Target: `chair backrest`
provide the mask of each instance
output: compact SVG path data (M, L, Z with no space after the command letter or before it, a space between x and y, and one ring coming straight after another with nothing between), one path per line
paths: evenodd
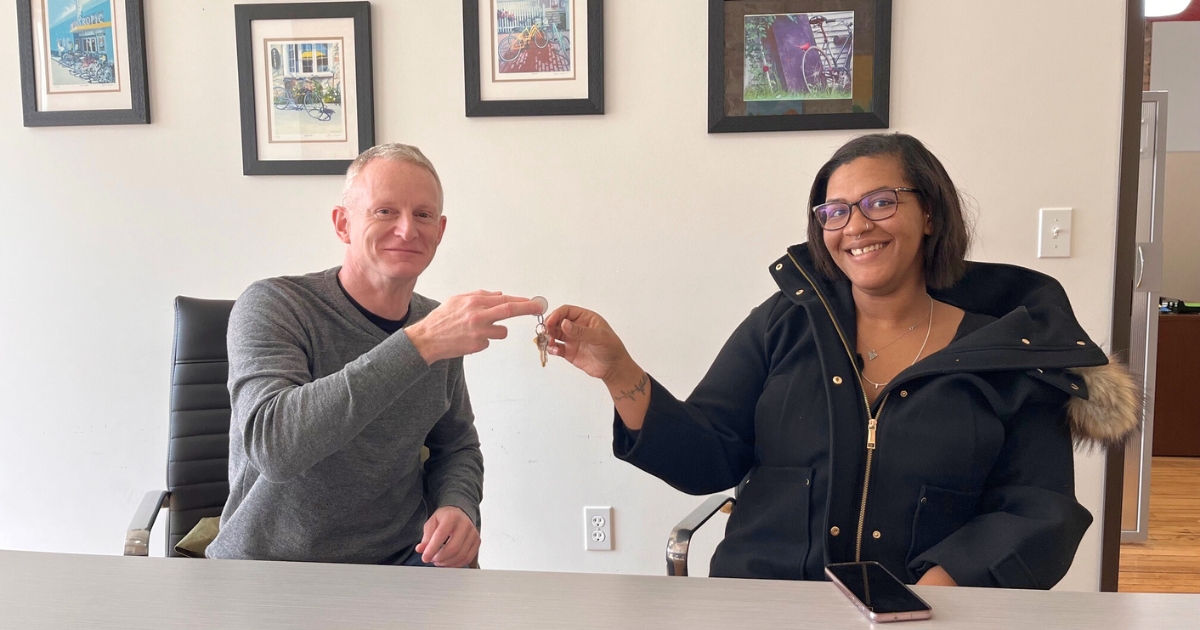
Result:
M229 494L228 475L228 447L231 406L227 387L228 367L226 335L230 313L234 302L230 300L206 300L179 296L175 301L175 328L170 405L170 437L168 458L167 489L170 493L168 517L167 556L178 556L174 547L202 518L220 515Z

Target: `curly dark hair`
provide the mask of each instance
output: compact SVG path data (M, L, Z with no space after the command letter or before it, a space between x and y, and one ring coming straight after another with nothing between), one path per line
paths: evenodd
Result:
M940 161L916 138L902 133L865 135L854 139L842 146L818 171L810 192L808 211L807 246L819 271L833 280L845 277L833 260L824 242L823 229L811 209L825 202L829 178L838 168L861 157L894 156L899 160L910 186L917 189L922 209L931 217L932 233L925 237L923 245L923 265L927 287L935 289L944 289L956 283L965 274L967 266L965 258L971 239L970 229L964 215L964 202L958 190Z

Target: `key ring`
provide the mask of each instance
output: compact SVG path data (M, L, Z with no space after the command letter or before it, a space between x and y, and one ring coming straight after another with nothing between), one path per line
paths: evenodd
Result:
M534 340L539 350L540 360L543 368L547 362L547 352L549 344L549 339L544 321L544 314L548 307L548 302L544 297L536 296L529 301L539 304L542 310L537 315L537 323L535 327L536 336Z

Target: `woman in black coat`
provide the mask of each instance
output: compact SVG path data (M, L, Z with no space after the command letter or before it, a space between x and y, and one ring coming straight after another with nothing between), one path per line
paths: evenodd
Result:
M941 163L915 138L898 134L859 137L842 147L818 173L810 194L807 245L794 246L769 268L780 288L737 328L691 396L681 402L638 366L602 317L579 307L561 306L547 320L552 352L607 384L615 404L614 453L688 494L722 491L748 479L710 566L713 576L820 580L828 563L875 559L908 583L1049 589L1063 577L1092 518L1074 497L1073 442L1117 443L1137 427L1140 406L1132 380L1087 337L1075 318L1064 290L1055 279L1021 267L965 262L969 237L958 192Z

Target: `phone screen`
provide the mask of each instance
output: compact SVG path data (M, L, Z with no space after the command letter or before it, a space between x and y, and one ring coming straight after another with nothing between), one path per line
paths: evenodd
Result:
M927 611L931 608L919 598L880 564L873 562L831 564L825 569L859 600L870 611L879 614L920 611Z

